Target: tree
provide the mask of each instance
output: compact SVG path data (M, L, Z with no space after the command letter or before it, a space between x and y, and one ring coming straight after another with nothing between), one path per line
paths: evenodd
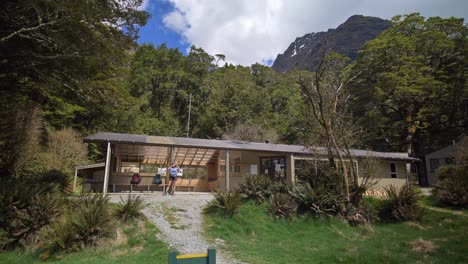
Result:
M468 127L468 116L467 55L468 49L467 26L463 24L463 19L452 18L444 19L437 17L426 19L418 14L411 14L402 17L398 16L393 19L393 25L374 40L368 42L351 69L352 74L358 76L350 84L353 101L353 113L370 134L367 143L375 149L390 151L406 151L410 156L423 158L426 152L448 144L453 139L465 132ZM420 166L420 172L424 172L424 166Z
M325 145L326 154L331 168L335 170L338 174L342 174L344 196L349 203L350 199L350 172L345 160L345 150L350 150L350 143L347 131L349 131L350 125L347 106L349 97L345 90L346 79L344 79L343 70L346 66L347 58L336 53L328 53L327 49L322 50L322 58L315 72L311 73L301 72L298 77L298 81L301 91L307 102L312 116L318 122L319 128L315 131L319 141ZM354 182L355 187L359 187L356 172ZM339 165L339 171L335 162L335 158L338 158ZM353 164L352 156L350 154L351 164Z
M20 176L31 171L36 163L41 150L41 140L44 125L41 110L35 104L29 103L6 101L9 98L2 98L0 102L9 107L7 111L0 112L0 125L6 129L0 133L0 177L7 176Z
M54 0L16 1L8 0L2 2L0 9L0 82L1 96L12 96L21 100L32 101L43 107L45 120L54 127L72 125L83 129L79 118L86 114L86 108L93 104L108 104L108 99L123 93L122 87L115 84L120 75L120 69L125 65L129 50L134 46L139 26L144 25L149 16L146 12L136 10L143 0L125 1L103 0L105 1L66 0L62 1Z
M77 165L83 165L87 160L87 148L78 132L70 128L66 128L58 131L53 131L49 133L47 144L47 150L42 156L41 162L44 172L54 170L60 171L69 177L69 181L73 175L74 169Z

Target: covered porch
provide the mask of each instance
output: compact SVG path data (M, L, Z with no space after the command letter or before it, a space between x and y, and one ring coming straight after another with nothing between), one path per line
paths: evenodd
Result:
M231 142L229 146L227 141L161 137L106 133L101 133L85 138L85 142L105 143L107 147L106 159L103 173L95 175L92 179L88 179L93 185L92 191L102 190L103 193L134 192L149 192L162 191L169 181L169 173L167 169L171 163L177 163L182 173L176 182L176 191L212 192L219 189L230 190L239 184L243 176L248 174L255 175L263 175L283 180L293 181L293 173L292 154L278 151L262 151L257 148L249 149L243 149L236 146L247 142ZM138 173L142 180L139 184L130 184L131 178L134 173ZM162 184L154 184L154 178L158 173L161 178Z

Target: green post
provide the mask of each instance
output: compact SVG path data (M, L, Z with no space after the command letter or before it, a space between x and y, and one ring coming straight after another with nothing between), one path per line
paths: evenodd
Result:
M175 251L171 251L168 256L168 264L177 264L177 253Z
M216 264L216 250L212 248L208 249L208 262L206 263L211 264Z

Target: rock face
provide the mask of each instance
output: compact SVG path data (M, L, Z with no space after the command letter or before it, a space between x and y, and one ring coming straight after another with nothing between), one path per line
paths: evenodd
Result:
M330 29L326 32L310 33L296 39L286 50L283 54L279 54L273 63L272 67L275 71L283 73L294 70L304 70L313 71L317 66L321 57L321 53L325 47L329 47L333 50L348 57L353 61L358 55L358 51L361 50L366 42L376 37L384 30L391 26L391 22L377 17L369 17L360 15L356 15L350 17L347 21L339 26L335 29Z

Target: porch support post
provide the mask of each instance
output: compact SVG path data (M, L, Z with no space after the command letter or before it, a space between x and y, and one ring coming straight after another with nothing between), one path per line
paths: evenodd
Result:
M108 184L110 167L111 146L111 144L109 141L107 147L107 152L105 166L105 171L103 187L103 195L104 197L107 193Z
M295 184L296 179L295 174L295 161L292 153L287 155L286 163L286 167L287 171L286 170L287 178L287 182L290 184Z
M167 164L166 169L166 182L165 180L166 186L169 185L169 169L173 161L174 147L172 146L168 148Z
M77 191L76 190L77 176L78 170L79 169L75 168L74 180L73 187L73 192Z
M229 191L230 189L230 184L229 180L230 174L230 162L229 151L227 148L225 151L225 185L226 191Z

